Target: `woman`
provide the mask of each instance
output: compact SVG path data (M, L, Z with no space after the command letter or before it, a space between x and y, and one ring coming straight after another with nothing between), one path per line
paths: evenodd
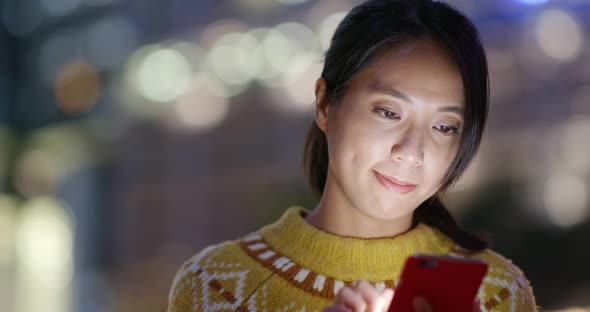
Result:
M315 120L309 132L305 150L305 165L312 189L322 198L312 212L296 207L289 208L281 219L237 241L226 242L205 249L185 264L176 276L170 295L169 311L386 311L405 260L415 253L477 258L487 262L490 267L478 294L475 310L490 311L532 311L536 308L531 288L520 270L505 258L489 249L486 242L460 229L438 198L465 170L477 151L486 119L488 103L488 76L486 59L475 28L467 18L446 4L429 0L370 0L353 9L337 28L325 57L324 69L315 86L316 100ZM415 298L416 311L431 311L423 298Z

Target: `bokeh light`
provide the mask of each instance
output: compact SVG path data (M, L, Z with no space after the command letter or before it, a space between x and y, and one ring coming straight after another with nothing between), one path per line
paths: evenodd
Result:
M38 154L32 154L31 164L38 163L33 166L40 167L46 165L54 167L58 178L63 178L90 167L96 163L98 159L102 156L99 149L78 125L65 123L39 129L31 133L30 137L22 147L26 151L41 151L42 155ZM23 157L27 157L28 153L24 152Z
M320 59L320 46L314 33L304 25L299 23L290 22L278 25L269 31L262 43L264 51L265 58L272 68L281 75L263 80L263 84L270 87L283 87L289 84L309 67L311 63Z
M170 48L175 50L182 54L189 63L190 67L193 72L199 72L203 70L206 54L205 50L201 46L194 42L180 41L170 43Z
M517 41L518 57L518 61L524 71L523 72L535 78L549 80L554 78L561 65L560 61L548 56L540 46L536 36L536 25L533 23L525 28L520 35Z
M47 197L38 197L30 200L24 205L16 235L16 247L18 262L17 288L15 310L19 312L45 311L52 312L62 312L70 310L71 283L73 275L73 267L74 221L63 204L55 199Z
M42 23L45 16L45 9L40 5L39 0L20 0L18 1L4 1L0 3L1 17L6 30L10 33L17 36L24 36L29 34L36 30Z
M223 86L204 74L197 75L186 93L179 97L173 107L172 114L169 125L174 128L186 130L203 130L211 128L221 123L229 111L229 107L228 96Z
M209 67L214 75L226 84L238 86L244 86L249 83L254 76L261 70L260 59L253 58L248 54L252 51L257 51L258 47L258 41L254 36L248 33L229 33L222 36L214 45L210 50L207 58Z
M147 53L139 65L134 77L136 89L140 94L150 101L161 102L168 102L173 100L180 95L185 92L192 77L192 72L188 61L184 55L173 49L157 46L152 50Z
M545 183L543 197L543 203L550 221L561 227L570 227L585 221L588 216L589 211L588 202L588 183L582 178L576 175L563 172L558 172L551 176Z
M543 52L548 56L557 60L565 61L575 59L580 53L582 49L584 41L584 34L578 21L571 15L565 11L554 9L549 9L542 12L537 18L535 26L535 37Z
M87 62L81 61L75 61L64 66L57 76L54 88L54 93L57 104L61 111L69 115L76 115L88 111L96 102L100 92L101 83L97 69Z
M61 288L68 284L71 280L73 236L73 223L70 216L65 210L63 204L54 199L47 197L41 197L32 199L24 205L17 233L17 253L24 272L30 278L39 282L48 288Z
M121 16L107 16L97 21L89 27L84 39L86 54L91 62L101 69L111 69L122 63L125 59L133 50L137 46L138 40L138 36L137 31L133 24L126 18Z
M59 164L52 157L42 150L29 150L18 160L15 171L15 186L22 195L32 196L51 195L55 190L62 177L63 172L63 168L59 168Z

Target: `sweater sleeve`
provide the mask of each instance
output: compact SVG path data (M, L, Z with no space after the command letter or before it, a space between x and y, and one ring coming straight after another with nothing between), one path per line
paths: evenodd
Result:
M480 258L487 262L489 266L488 271L479 290L478 297L481 303L481 311L516 311L521 312L537 311L535 300L531 286L521 270L511 261L492 251L488 250Z
M193 301L193 296L194 288L196 287L195 282L201 272L201 267L208 257L211 257L215 252L215 246L211 246L203 250L186 262L184 263L175 276L168 297L168 305L167 312L179 312L198 311L199 307Z

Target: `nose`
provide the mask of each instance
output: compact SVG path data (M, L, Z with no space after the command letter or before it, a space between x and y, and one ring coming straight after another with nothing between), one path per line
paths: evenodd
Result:
M397 142L393 144L391 151L391 155L393 160L398 163L404 163L411 166L416 167L422 166L423 162L423 132L416 130L408 130L401 139Z

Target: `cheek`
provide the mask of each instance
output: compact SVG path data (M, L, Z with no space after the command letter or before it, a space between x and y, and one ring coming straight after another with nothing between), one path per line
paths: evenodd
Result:
M344 162L348 166L352 165L354 169L369 167L373 166L375 162L379 161L385 151L387 151L387 141L383 131L354 120L351 120L341 127L342 123L334 125L333 132L334 136L329 138L330 158Z
M439 187L453 160L456 153L455 148L445 147L447 148L435 147L428 153L425 155L430 155L428 161L425 161L425 178L429 181L433 181L432 184L435 189Z

